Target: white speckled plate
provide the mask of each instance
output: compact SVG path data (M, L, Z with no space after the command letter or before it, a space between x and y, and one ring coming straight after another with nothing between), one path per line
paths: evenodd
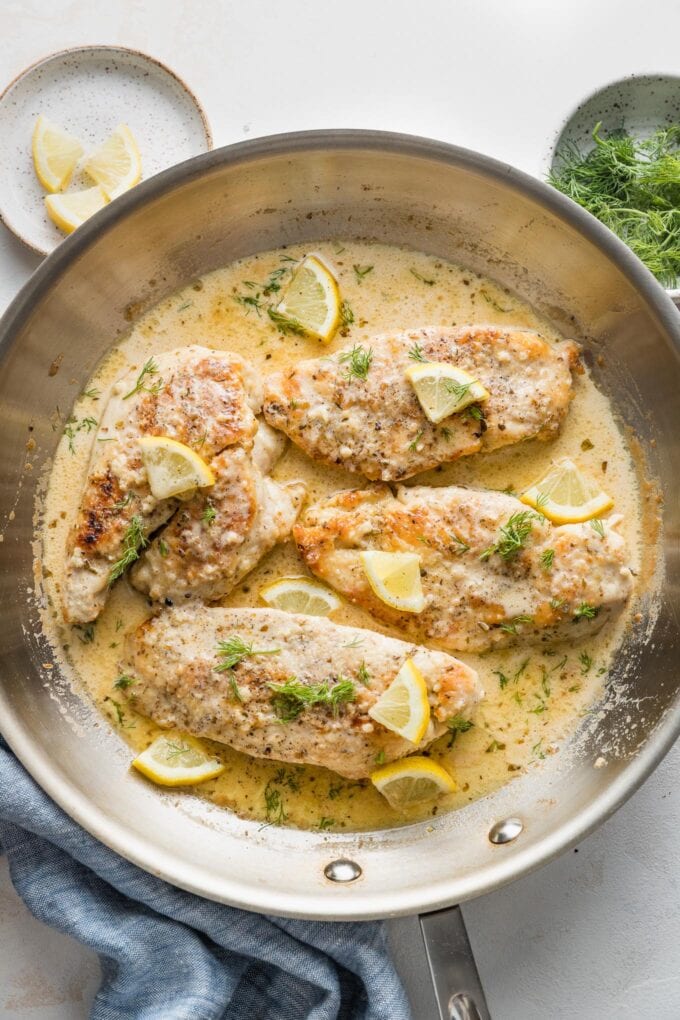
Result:
M32 134L37 116L42 113L81 140L88 154L100 144L121 121L130 127L140 148L144 180L172 165L212 147L212 136L206 116L194 94L172 71L154 59L134 50L105 46L87 46L53 54L29 67L6 88L0 99L0 218L19 238L36 251L47 255L65 236L49 221L44 208L44 191L34 172L31 150ZM66 190L90 186L94 182L76 175Z

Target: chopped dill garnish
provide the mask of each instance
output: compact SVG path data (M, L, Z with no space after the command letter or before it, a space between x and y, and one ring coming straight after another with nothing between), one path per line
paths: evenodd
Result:
M414 277L423 283L429 286L434 286L437 280L427 278L422 275L418 271L411 267L410 272Z
M95 632L95 623L89 623L84 625L78 624L73 625L73 630L75 630L80 641L84 644L88 644L94 642Z
M600 611L600 607L594 606L584 601L574 610L574 622L578 622L581 618L592 619L596 617Z
M483 299L492 307L497 311L503 313L511 312L512 308L505 308L502 306L482 287L478 292Z
M217 516L217 512L214 506L209 502L208 502L201 514L201 520L209 527L211 527Z
M120 500L113 504L112 509L118 511L124 509L129 506L135 497L134 493L129 492L124 496Z
M423 352L422 347L417 341L408 351L408 357L412 360L417 362L426 363L428 359L424 356Z
M539 519L539 515L531 511L526 510L513 513L507 523L500 528L500 537L496 543L482 552L479 559L486 560L495 553L499 554L506 562L514 558L524 545L533 527L533 522Z
M290 270L286 267L281 267L271 272L262 290L263 295L268 296L278 292L281 290L282 282L282 278L286 276Z
M445 384L446 391L456 398L455 399L458 404L465 398L474 382L466 383L460 383L453 380L447 380Z
M587 652L583 651L579 656L579 660L581 665L581 671L582 675L586 675L592 667L593 663L593 659Z
M345 378L350 381L353 378L364 380L367 378L373 358L373 350L369 346L368 350L361 345L354 345L351 351L345 351L340 354L339 359L339 363L347 366L345 370Z
M565 600L555 597L550 600L550 607L555 610L562 608L565 604Z
M68 449L71 454L75 454L75 448L74 441L77 434L82 431L86 431L88 434L98 427L98 422L96 418L89 416L79 420L72 416L66 421L64 428L64 434L68 440Z
M273 779L268 782L264 792L266 817L269 824L283 824L287 817L284 806L283 798L280 789L274 785L276 779Z
M356 280L360 285L362 283L365 277L373 271L374 267L373 265L363 266L356 264L352 266L354 272Z
M234 698L237 702L242 703L243 699L237 681L232 671L229 674L228 680L232 694Z
M141 516L133 515L123 537L123 550L118 560L113 564L108 577L108 586L112 585L138 558L141 550L149 544L143 530L143 522Z
M119 702L107 695L103 700L110 703L113 707L116 717L117 723L124 729L130 729L134 728L136 724L133 722L125 722L125 712Z
M117 689L124 690L134 685L137 681L133 676L126 674L120 674L114 682L113 686Z
M332 827L335 823L335 819L331 817L322 816L318 823L319 830L324 831Z
M166 756L169 761L179 761L183 756L192 754L193 748L188 744L179 740L167 740L166 743L167 752Z
M424 434L424 430L419 430L419 431L414 438L411 443L408 444L408 450L415 452L417 449L418 445Z
M93 400L98 400L101 394L100 390L96 388L90 388L82 391L82 396L89 398Z
M446 720L446 724L449 731L449 737L448 748L452 747L458 734L467 732L474 726L473 722L457 714Z
M500 629L506 633L514 635L518 633L517 629L518 625L529 623L533 623L533 619L531 616L520 614L511 620L500 625Z
M340 310L341 324L343 328L349 328L355 321L354 313L348 301L347 300L343 300L340 306Z
M504 689L508 685L510 681L508 676L503 672L499 670L493 670L492 672L499 677L499 685L500 689Z
M363 637L357 636L350 641L344 644L343 647L348 648L354 648L363 645L365 639Z
M549 548L544 550L540 557L542 567L547 571L551 570L553 566L555 554L555 549Z
M363 660L358 669L357 673L357 677L360 682L365 686L370 686L370 675L365 663Z
M267 314L272 322L283 335L290 334L301 336L306 336L305 328L295 319L282 314L272 307L268 307Z
M674 287L680 274L680 123L659 129L646 139L635 139L622 130L611 131L606 138L601 135L602 123L597 123L592 134L594 148L585 154L572 143L563 144L556 156L556 167L547 177L551 184L593 214L622 239L650 270L663 285Z
M506 746L505 743L500 742L494 738L485 750L485 753L492 753L498 750L504 750Z
M268 649L254 649L252 644L247 644L237 635L233 635L227 639L219 641L217 655L221 657L223 661L214 669L218 672L230 670L239 664L246 658L254 656L279 654L280 648Z
M384 750L381 750L375 755L374 760L375 764L379 765L383 765L385 762L385 758L386 758ZM330 790L329 793L330 795Z
M546 754L542 748L542 739L532 746L532 752L535 756L541 760L543 760L546 758Z
M277 717L283 722L289 722L297 719L306 708L318 705L328 707L332 710L333 715L337 716L341 705L356 700L356 686L351 680L340 675L332 685L327 680L317 684L305 684L292 677L284 683L269 683L268 687L273 691L272 706Z
M187 300L181 305L177 308L177 312L181 312L185 310L193 305L193 301L191 300Z
M449 535L455 547L455 551L459 554L469 551L470 547L465 541L455 534L452 531Z
M602 519L595 519L591 519L590 524L592 528L601 538L605 538L605 527Z
M259 317L260 317L263 304L259 296L247 294L246 295L236 294L234 297L234 301L246 309L246 316L250 313L251 309L254 309Z
M146 385L147 376L150 379L158 374L158 367L153 357L150 357L144 364L137 378L135 386L128 393L124 395L122 399L126 400L137 393L142 391L153 394L158 394L163 387L163 379L156 380L151 386Z
M159 553L162 558L167 558L169 551L169 549L165 541L161 538L158 543L158 547Z

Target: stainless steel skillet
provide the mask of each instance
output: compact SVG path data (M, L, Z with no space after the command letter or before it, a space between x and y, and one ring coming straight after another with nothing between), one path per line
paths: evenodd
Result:
M322 131L257 140L201 155L142 184L77 231L36 272L0 323L0 402L4 432L0 455L0 638L4 655L0 687L0 729L30 772L67 812L103 842L142 867L198 894L253 910L313 918L357 919L436 910L497 887L546 861L583 837L627 798L663 756L680 729L677 665L680 640L680 506L673 496L680 469L680 318L668 297L631 253L599 223L551 189L494 160L437 142L377 132ZM638 441L652 477L668 496L661 543L662 586L650 582L640 622L618 654L604 711L588 717L573 746L485 800L428 824L356 836L264 829L191 799L162 795L128 772L129 753L84 699L61 679L41 630L33 571L34 507L59 438L54 409L67 410L107 348L139 314L182 284L238 257L285 243L348 235L413 246L466 264L511 287L593 352L595 376ZM505 845L489 841L490 830L511 816L522 822L521 834Z

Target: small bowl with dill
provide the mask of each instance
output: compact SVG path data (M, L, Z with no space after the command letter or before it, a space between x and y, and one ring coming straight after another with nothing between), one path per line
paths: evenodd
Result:
M680 308L680 77L669 75L635 75L609 85L595 93L580 105L566 122L555 143L547 178L549 183L593 214L623 240L669 292Z

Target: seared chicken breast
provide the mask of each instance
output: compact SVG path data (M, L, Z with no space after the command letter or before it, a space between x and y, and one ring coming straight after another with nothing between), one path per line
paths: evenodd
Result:
M226 449L212 460L211 467L216 479L216 484L182 505L131 571L131 579L134 586L155 600L195 597L212 602L227 594L277 542L287 538L296 519L305 493L305 485L293 483L281 485L267 476L283 449L286 439L261 422L252 452L239 447Z
M65 588L63 595L65 620L70 623L83 623L94 620L104 606L110 585L150 534L171 517L178 504L176 499L156 501L150 491L137 440L143 436L165 435L195 449L206 462L234 445L249 451L258 427L255 415L261 407L261 393L254 373L239 356L198 346L191 346L159 356L133 368L115 384L96 434L79 511L68 542Z
M470 711L483 694L475 671L449 655L364 630L336 625L324 618L288 614L274 610L209 608L194 605L160 612L128 637L122 671L134 681L125 692L135 710L162 725L228 744L250 755L288 762L321 765L353 780L367 777L376 767L376 755L388 762L416 751L417 747L371 719L366 713L395 677L406 659L411 657L422 672L429 689L431 721L421 748L446 731L446 719ZM291 682L327 692L325 698L297 699L276 688ZM246 652L235 661L225 653L225 645ZM339 683L344 696L334 698L331 692Z
M593 526L591 522L555 526L512 496L499 492L450 487L399 487L396 497L385 485L345 491L311 507L293 531L300 551L309 569L352 601L414 640L433 642L450 650L477 652L522 641L577 640L594 632L623 607L633 587L625 545L618 529L622 518L614 516ZM362 549L418 553L426 608L418 614L396 611L379 598L371 588L360 557Z
M469 325L461 328L428 328L374 338L362 347L363 363L355 361L349 348L328 357L307 360L265 381L264 412L267 422L283 431L313 459L364 474L368 479L401 480L442 463L485 450L491 450L529 438L550 439L558 433L572 397L572 372L578 365L577 346L568 340L553 347L534 331ZM471 374L491 395L473 411L462 411L434 425L426 417L405 372L415 359L451 364Z

